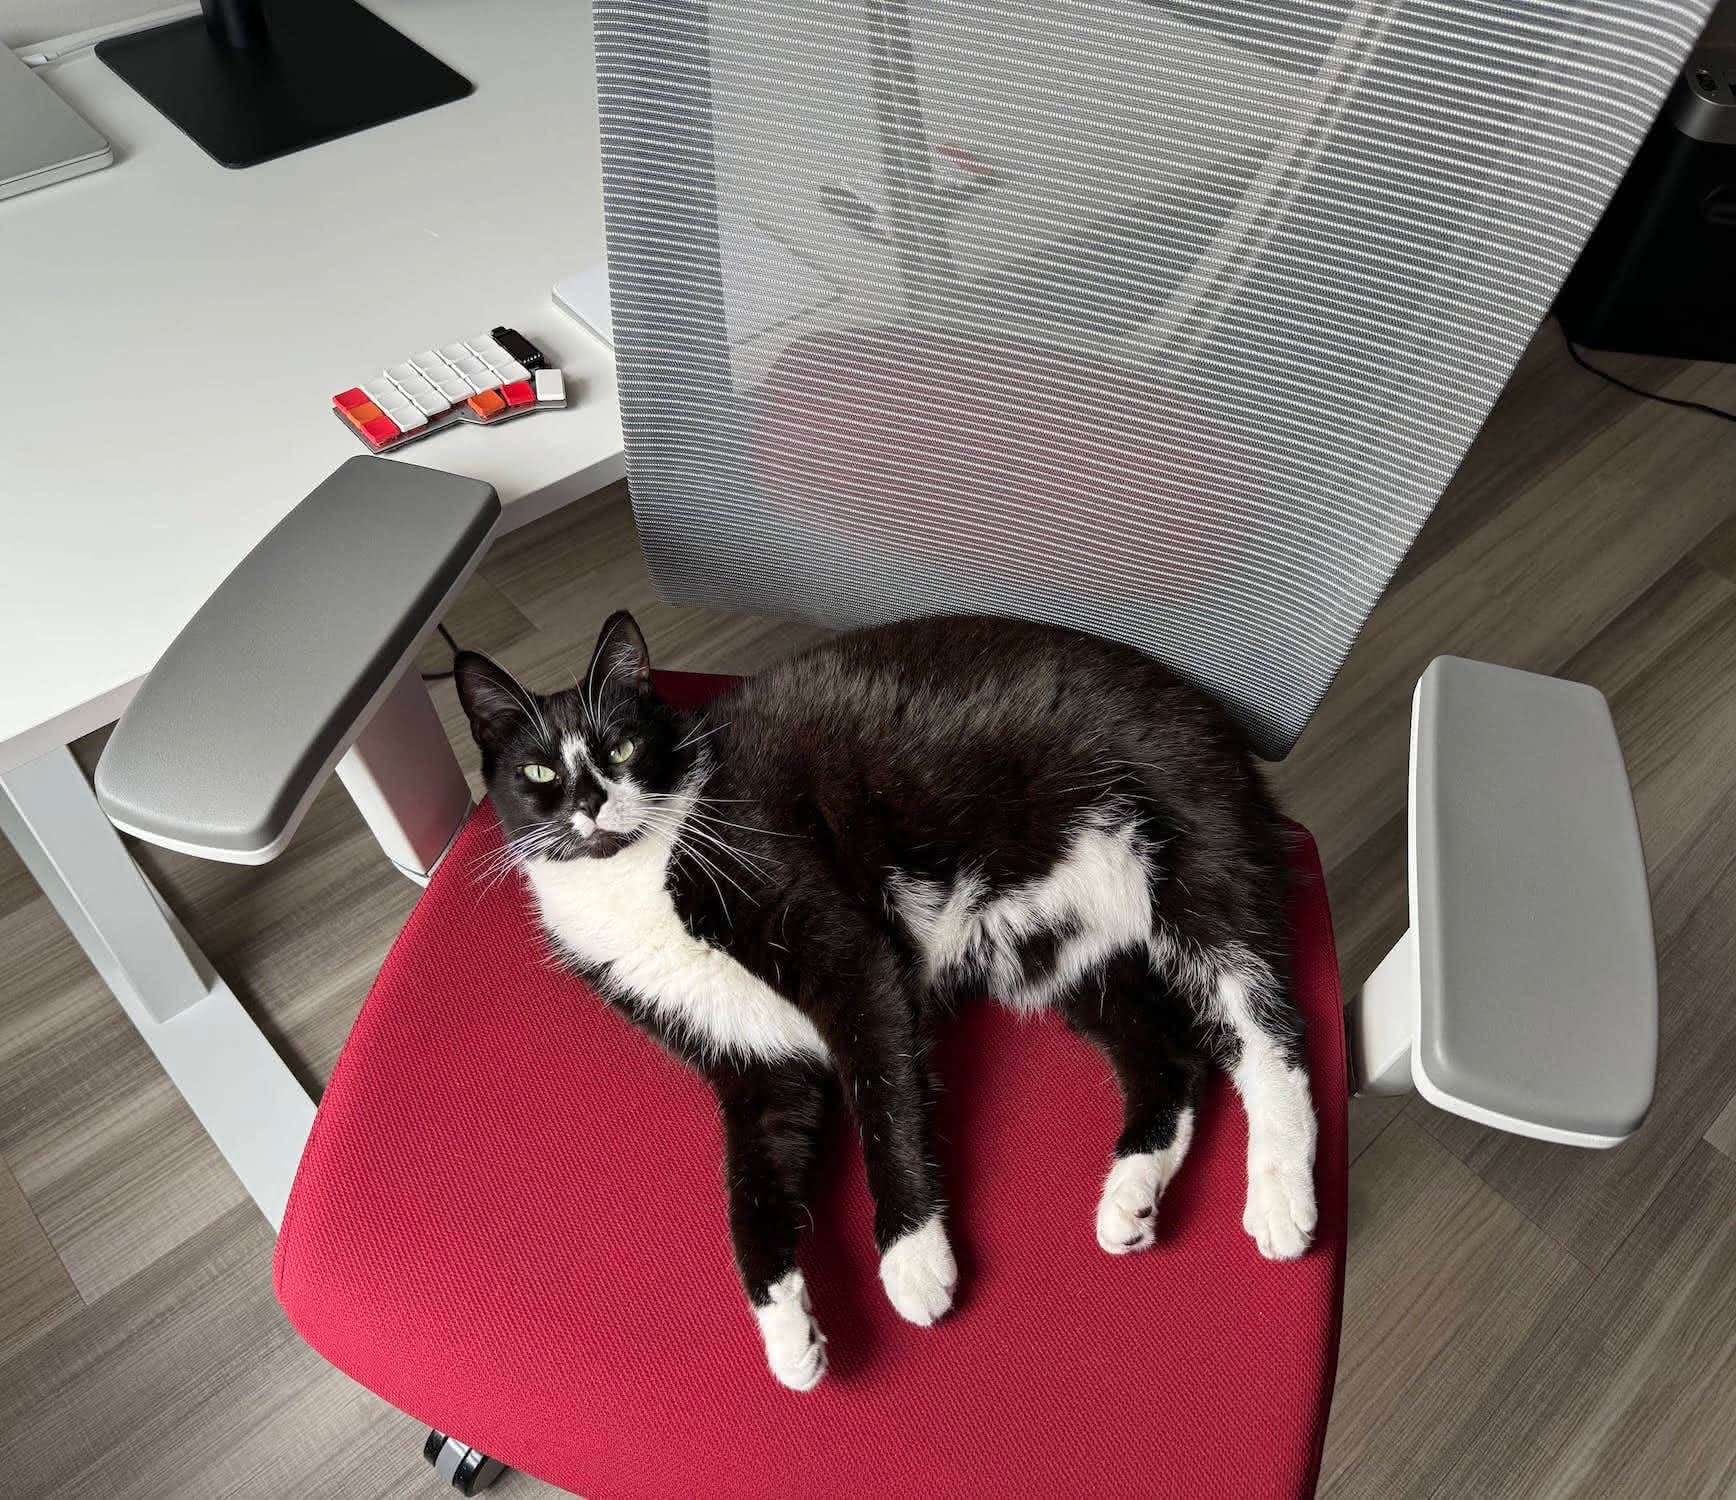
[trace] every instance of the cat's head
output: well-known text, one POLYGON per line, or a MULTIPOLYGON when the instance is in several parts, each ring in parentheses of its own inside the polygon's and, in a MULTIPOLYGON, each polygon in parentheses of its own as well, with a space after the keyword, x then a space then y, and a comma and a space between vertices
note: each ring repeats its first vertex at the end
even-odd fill
POLYGON ((482 756, 483 774, 507 840, 517 846, 521 858, 571 859, 608 857, 652 828, 675 820, 671 799, 693 768, 699 746, 683 743, 687 722, 656 694, 645 640, 632 616, 623 610, 604 624, 588 666, 570 689, 543 696, 530 692, 493 661, 474 652, 459 652, 453 668, 459 695, 482 756))

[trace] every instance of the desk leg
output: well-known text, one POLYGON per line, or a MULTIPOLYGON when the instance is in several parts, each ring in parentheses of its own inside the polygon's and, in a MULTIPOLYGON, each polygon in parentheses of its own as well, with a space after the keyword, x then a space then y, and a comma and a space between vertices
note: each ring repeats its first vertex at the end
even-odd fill
POLYGON ((218 1148, 274 1228, 280 1224, 296 1166, 313 1121, 313 1102, 185 932, 128 853, 69 750, 61 748, 0 775, 0 831, 4 832, 218 1148))

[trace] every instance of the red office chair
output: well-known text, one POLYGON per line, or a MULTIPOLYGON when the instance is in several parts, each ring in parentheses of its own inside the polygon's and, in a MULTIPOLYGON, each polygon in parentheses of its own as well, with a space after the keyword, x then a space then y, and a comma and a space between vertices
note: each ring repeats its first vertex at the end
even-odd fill
MULTIPOLYGON (((1033 1022, 986 1003, 964 1013, 943 1041, 939 1127, 963 1279, 958 1310, 930 1330, 902 1323, 879 1291, 867 1193, 855 1144, 840 1137, 803 1261, 834 1356, 830 1375, 810 1396, 793 1396, 768 1376, 730 1255, 718 1116, 709 1089, 548 960, 525 889, 480 875, 499 835, 484 805, 442 862, 377 979, 325 1094, 279 1237, 275 1285, 290 1319, 320 1353, 398 1406, 485 1453, 589 1497, 1068 1495, 1114 1485, 1132 1494, 1294 1496, 1312 1490, 1332 1388, 1344 1264, 1347 1087, 1336 959, 1317 855, 1302 829, 1293 841, 1297 997, 1310 1022, 1309 1059, 1319 1121, 1316 1245, 1295 1263, 1265 1262, 1241 1228, 1246 1142, 1242 1109, 1223 1078, 1208 1095, 1187 1165, 1162 1203, 1159 1243, 1143 1256, 1111 1258, 1096 1245, 1091 1218, 1120 1103, 1100 1059, 1053 1017, 1033 1022)), ((696 703, 722 680, 665 673, 659 687, 676 702, 696 703)))
MULTIPOLYGON (((803 1259, 833 1356, 821 1388, 797 1397, 767 1375, 729 1258, 718 1125, 705 1087, 548 960, 520 885, 481 878, 500 842, 491 812, 407 750, 432 717, 408 662, 483 548, 498 505, 488 487, 382 460, 355 459, 300 505, 197 616, 129 707, 98 769, 98 795, 123 828, 228 859, 270 857, 334 762, 401 865, 433 876, 372 989, 324 1096, 280 1230, 275 1286, 296 1328, 334 1364, 434 1428, 427 1451, 440 1474, 468 1492, 512 1464, 588 1496, 1308 1495, 1318 1474, 1336 1358, 1345 1248, 1347 1087, 1408 1088, 1492 1126, 1608 1146, 1636 1127, 1650 1097, 1657 1013, 1643 867, 1608 713, 1594 691, 1473 663, 1437 662, 1418 689, 1412 742, 1411 930, 1350 1008, 1350 1055, 1319 861, 1305 831, 1292 834, 1294 967, 1319 1127, 1316 1243, 1295 1263, 1264 1262, 1241 1229, 1246 1127, 1221 1080, 1210 1093, 1151 1251, 1122 1259, 1097 1249, 1091 1215, 1117 1101, 1103 1065, 1055 1022, 969 1008, 943 1038, 939 1130, 963 1280, 956 1312, 930 1330, 899 1322, 879 1294, 858 1153, 840 1137, 803 1259), (217 684, 264 683, 215 745, 199 738, 217 684)), ((1496 395, 1693 36, 1693 6, 1588 0, 1544 24, 1493 0, 1363 25, 1363 6, 1205 0, 1184 19, 1143 3, 991 11, 957 2, 710 7, 599 0, 597 47, 620 385, 639 527, 654 574, 672 597, 811 615, 835 624, 962 608, 1069 621, 1146 647, 1221 696, 1263 754, 1288 751, 1496 395), (1493 145, 1496 124, 1524 114, 1524 159, 1493 145), (1511 77, 1470 65, 1497 48, 1511 77)), ((665 672, 660 690, 691 705, 721 681, 665 672)))

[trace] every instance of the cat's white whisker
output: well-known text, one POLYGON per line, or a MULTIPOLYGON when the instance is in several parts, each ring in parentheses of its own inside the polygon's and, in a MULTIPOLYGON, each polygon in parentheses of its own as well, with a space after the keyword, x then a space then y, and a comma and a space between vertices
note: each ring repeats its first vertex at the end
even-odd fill
POLYGON ((597 728, 597 716, 598 706, 617 672, 621 663, 619 659, 614 659, 611 663, 596 691, 596 697, 587 710, 587 719, 593 728, 599 741, 605 738, 623 710, 626 705, 618 705, 607 723, 597 728))
POLYGON ((500 864, 509 864, 515 862, 523 852, 539 843, 546 835, 545 831, 539 829, 534 835, 518 837, 499 846, 477 861, 477 867, 487 872, 500 864))
MULTIPOLYGON (((728 904, 723 895, 722 889, 709 868, 695 856, 695 861, 702 873, 706 875, 713 885, 717 895, 720 909, 727 915, 728 909, 728 904)), ((677 862, 687 854, 691 854, 692 850, 674 849, 672 853, 672 863, 677 862)))
POLYGON ((677 751, 684 749, 701 742, 729 727, 732 721, 726 721, 700 734, 692 734, 673 747, 677 751))
MULTIPOLYGON (((698 805, 690 802, 681 813, 681 826, 689 835, 706 843, 712 848, 737 860, 761 877, 781 867, 768 856, 751 854, 731 843, 711 825, 716 824, 744 828, 749 825, 732 824, 700 811, 698 805)), ((642 794, 648 803, 661 804, 677 801, 676 797, 659 794, 642 794)), ((770 832, 756 829, 751 831, 770 832)))
POLYGON ((683 826, 684 833, 701 840, 721 852, 729 855, 762 875, 781 866, 764 857, 751 855, 733 845, 720 835, 690 818, 683 826))
MULTIPOLYGON (((673 859, 685 855, 691 856, 699 866, 709 874, 714 872, 713 881, 720 877, 731 885, 747 899, 757 904, 757 899, 696 844, 684 841, 684 836, 693 832, 692 828, 677 827, 665 829, 664 836, 670 841, 673 859)), ((726 848, 720 852, 737 853, 726 848)), ((721 889, 718 897, 723 901, 721 889)))
POLYGON ((476 862, 475 874, 480 887, 479 896, 488 894, 515 870, 521 868, 525 861, 553 847, 563 835, 563 830, 555 826, 539 824, 509 839, 476 862))
POLYGON ((746 899, 757 905, 759 901, 725 870, 710 859, 695 846, 689 844, 684 846, 686 852, 698 861, 703 867, 714 872, 733 887, 746 899))
POLYGON ((611 619, 597 644, 588 670, 585 684, 581 697, 585 708, 587 721, 595 722, 594 698, 592 686, 598 661, 602 658, 609 640, 621 623, 623 616, 618 615, 611 619))
POLYGON ((703 813, 696 808, 693 815, 711 823, 778 838, 795 839, 804 838, 803 834, 774 830, 755 825, 734 822, 716 815, 703 813))
POLYGON ((509 674, 503 673, 505 686, 509 688, 514 698, 525 706, 528 716, 534 721, 546 747, 552 747, 555 741, 536 695, 531 694, 509 674))

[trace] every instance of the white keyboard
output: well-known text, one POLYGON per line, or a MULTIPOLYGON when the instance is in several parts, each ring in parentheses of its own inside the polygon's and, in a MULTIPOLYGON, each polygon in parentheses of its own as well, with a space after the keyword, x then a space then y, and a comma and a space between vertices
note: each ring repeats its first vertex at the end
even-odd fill
POLYGON ((536 411, 565 407, 564 380, 534 345, 511 328, 498 329, 417 353, 332 398, 335 411, 373 451, 382 451, 460 421, 487 424, 536 411))

